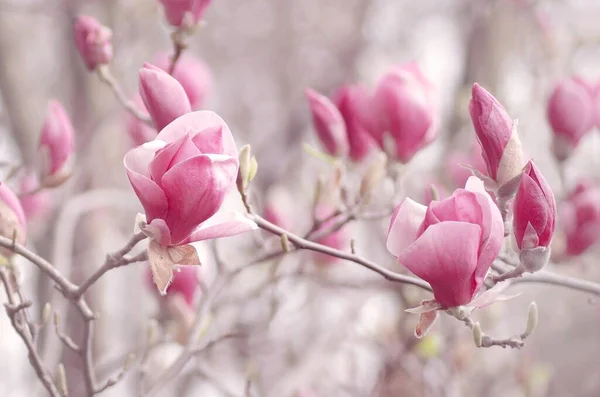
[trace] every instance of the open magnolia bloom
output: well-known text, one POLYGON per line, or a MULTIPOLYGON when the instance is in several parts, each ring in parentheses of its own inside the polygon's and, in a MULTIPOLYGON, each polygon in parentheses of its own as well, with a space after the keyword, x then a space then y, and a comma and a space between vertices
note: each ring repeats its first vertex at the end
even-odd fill
POLYGON ((235 185, 239 165, 236 146, 229 128, 216 113, 208 111, 199 111, 183 115, 165 127, 154 140, 129 151, 124 158, 124 163, 129 180, 145 211, 145 219, 140 217, 135 225, 152 239, 149 248, 149 256, 155 283, 163 294, 172 278, 174 266, 200 264, 195 249, 188 243, 204 240, 235 235, 254 229, 256 225, 241 214, 220 209, 226 195, 235 185))
POLYGON ((435 319, 435 311, 470 304, 479 292, 489 268, 499 252, 503 241, 503 222, 500 212, 484 188, 483 182, 475 177, 469 177, 465 189, 458 189, 447 199, 440 201, 432 201, 427 208, 407 198, 397 207, 392 217, 387 238, 387 249, 410 271, 430 284, 436 300, 427 302, 416 312, 421 312, 422 320, 429 323, 424 330, 417 329, 417 336, 422 336, 435 319))

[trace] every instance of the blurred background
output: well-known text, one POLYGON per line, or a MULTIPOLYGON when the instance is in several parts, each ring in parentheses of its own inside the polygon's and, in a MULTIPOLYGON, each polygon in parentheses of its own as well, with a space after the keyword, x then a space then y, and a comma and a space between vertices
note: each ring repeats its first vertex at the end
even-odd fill
MULTIPOLYGON (((419 199, 431 181, 454 190, 447 160, 453 152, 469 153, 475 140, 467 108, 472 83, 478 82, 495 95, 518 122, 525 153, 535 160, 559 198, 582 178, 600 178, 598 132, 588 134, 565 165, 563 180, 550 152, 551 130, 545 115, 548 98, 557 80, 576 74, 595 84, 600 77, 600 1, 596 0, 214 0, 185 54, 204 61, 212 76, 202 108, 214 110, 228 122, 238 145, 251 144, 260 166, 252 188, 261 209, 272 196, 298 233, 309 227, 312 191, 323 164, 307 155, 301 144, 316 143, 304 91, 307 86, 328 95, 343 84, 361 82, 372 87, 388 67, 416 60, 435 86, 440 115, 439 137, 408 164, 403 194, 419 199)), ((254 267, 233 280, 213 304, 207 333, 213 336, 236 334, 199 355, 157 395, 202 396, 600 396, 600 309, 586 294, 547 286, 519 285, 520 297, 478 312, 476 316, 494 336, 507 337, 523 331, 529 302, 535 299, 540 309, 539 328, 522 350, 477 349, 467 328, 445 315, 421 342, 412 336, 417 317, 403 312, 405 304, 426 296, 409 287, 398 287, 351 263, 322 266, 309 254, 295 254, 254 267), (251 378, 252 392, 244 391, 251 378)), ((141 208, 128 183, 121 160, 133 143, 127 115, 107 86, 85 68, 73 42, 73 22, 78 14, 91 15, 113 30, 114 58, 110 69, 132 99, 137 90, 137 72, 144 63, 171 51, 170 32, 158 0, 0 0, 0 146, 2 163, 32 167, 38 162, 37 141, 49 99, 56 98, 64 104, 76 129, 76 163, 74 175, 67 184, 51 191, 47 211, 30 220, 29 246, 77 283, 102 264, 106 254, 122 246, 132 233, 135 215, 141 208)), ((146 265, 141 263, 112 271, 90 290, 90 303, 99 316, 95 342, 96 368, 101 379, 118 371, 128 353, 136 353, 136 363, 122 381, 102 394, 108 396, 135 396, 140 384, 162 372, 181 349, 164 318, 164 304, 148 286, 146 265), (147 350, 149 333, 162 342, 147 350)), ((24 346, 3 312, 0 319, 0 396, 45 395, 28 362, 24 346)), ((198 246, 203 262, 199 277, 209 285, 221 260, 228 268, 237 268, 257 257, 264 245, 274 243, 261 234, 259 244, 247 235, 198 246)), ((24 260, 21 267, 24 288, 34 303, 31 313, 40 313, 46 301, 60 314, 60 327, 77 339, 82 326, 45 276, 24 260)), ((386 266, 395 266, 384 245, 387 220, 357 222, 348 228, 361 254, 386 266)), ((82 395, 79 357, 62 348, 51 325, 46 327, 39 344, 49 369, 63 361, 72 396, 82 395)), ((582 255, 553 266, 552 271, 600 281, 597 246, 582 255)))

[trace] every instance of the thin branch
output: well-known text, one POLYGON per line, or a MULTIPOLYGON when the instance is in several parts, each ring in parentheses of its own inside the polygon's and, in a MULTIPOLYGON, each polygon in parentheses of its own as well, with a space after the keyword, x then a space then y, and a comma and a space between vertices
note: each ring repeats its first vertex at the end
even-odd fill
POLYGON ((175 69, 177 63, 183 53, 188 47, 186 40, 186 32, 182 30, 177 30, 171 34, 171 38, 173 45, 174 53, 171 59, 171 64, 169 68, 168 73, 172 75, 175 69))
POLYGON ((97 68, 97 73, 101 82, 102 82, 110 87, 118 101, 128 112, 141 121, 151 126, 153 126, 152 122, 149 116, 138 108, 134 102, 126 97, 120 85, 109 69, 107 65, 102 65, 97 68))

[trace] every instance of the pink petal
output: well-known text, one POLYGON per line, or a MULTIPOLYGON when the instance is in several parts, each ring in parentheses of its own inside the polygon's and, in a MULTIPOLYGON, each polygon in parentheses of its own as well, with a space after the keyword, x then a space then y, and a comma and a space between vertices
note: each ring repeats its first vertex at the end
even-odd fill
POLYGON ((163 148, 157 152, 154 158, 150 163, 149 168, 152 178, 160 187, 162 178, 165 172, 176 164, 188 159, 202 154, 200 151, 192 141, 189 134, 185 134, 176 141, 168 144, 163 148))
MULTIPOLYGON (((237 159, 238 153, 233 137, 229 128, 222 118, 212 111, 195 111, 184 115, 176 119, 162 130, 156 138, 168 142, 172 142, 189 132, 195 143, 198 143, 197 139, 197 135, 203 136, 206 134, 209 136, 214 136, 214 128, 218 127, 222 127, 222 152, 213 154, 224 154, 233 157, 237 159)), ((199 146, 201 151, 206 152, 199 146)))
POLYGON ((177 244, 187 238, 199 224, 205 221, 217 212, 223 202, 225 195, 234 184, 237 171, 237 159, 224 156, 220 159, 212 158, 208 155, 201 155, 189 159, 177 164, 164 174, 162 181, 163 188, 168 198, 169 206, 168 215, 165 219, 172 233, 172 244, 177 244))
POLYGON ((425 312, 420 314, 419 321, 415 329, 414 333, 415 337, 420 339, 426 335, 428 331, 435 322, 438 316, 438 311, 431 311, 425 312))
POLYGON ((194 135, 192 141, 201 152, 205 154, 222 154, 224 150, 223 145, 223 127, 224 126, 220 125, 209 127, 194 135))
POLYGON ((148 224, 147 224, 141 228, 141 231, 151 239, 157 242, 163 246, 171 246, 171 233, 167 224, 163 219, 155 219, 148 224))
POLYGON ((397 257, 410 245, 415 241, 417 234, 419 228, 424 219, 427 207, 424 206, 408 198, 406 198, 397 206, 391 219, 386 244, 388 251, 397 257))
POLYGON ((461 222, 448 221, 436 224, 429 227, 417 240, 398 255, 399 262, 417 276, 430 283, 434 292, 435 299, 445 307, 454 307, 468 303, 475 292, 473 282, 473 274, 477 266, 477 254, 479 249, 481 234, 481 228, 477 225, 461 222))
POLYGON ((320 141, 328 153, 334 156, 343 156, 347 154, 349 149, 346 128, 344 120, 341 114, 334 104, 326 97, 311 89, 306 89, 305 91, 312 117, 314 128, 320 141))
POLYGON ((233 236, 247 232, 258 228, 254 222, 237 212, 221 210, 203 223, 186 239, 186 243, 217 238, 233 236))

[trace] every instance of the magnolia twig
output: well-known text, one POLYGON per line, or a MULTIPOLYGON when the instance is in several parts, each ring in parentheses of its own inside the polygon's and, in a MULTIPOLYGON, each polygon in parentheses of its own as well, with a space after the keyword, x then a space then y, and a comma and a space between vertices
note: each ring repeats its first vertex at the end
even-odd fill
MULTIPOLYGON (((509 347, 514 348, 520 348, 524 346, 524 339, 528 336, 524 334, 507 339, 496 339, 484 334, 479 328, 480 335, 477 336, 476 345, 479 347, 486 348, 494 346, 499 346, 503 348, 509 347)), ((479 324, 473 321, 469 315, 463 318, 453 313, 449 313, 461 321, 463 321, 473 332, 476 327, 480 327, 479 324)))
POLYGON ((185 39, 186 35, 186 32, 182 30, 177 30, 172 33, 171 38, 173 45, 174 53, 171 59, 171 62, 168 73, 172 75, 178 61, 185 50, 188 46, 188 45, 185 39))
POLYGON ((110 87, 120 104, 131 114, 141 121, 146 123, 151 126, 153 125, 150 117, 138 108, 135 103, 126 97, 120 85, 109 69, 107 65, 102 65, 97 68, 97 73, 101 81, 110 87))

